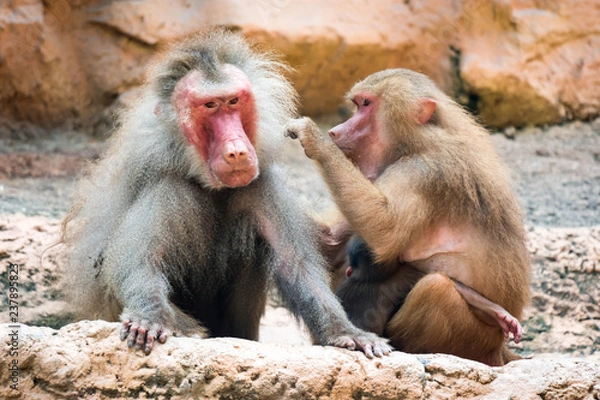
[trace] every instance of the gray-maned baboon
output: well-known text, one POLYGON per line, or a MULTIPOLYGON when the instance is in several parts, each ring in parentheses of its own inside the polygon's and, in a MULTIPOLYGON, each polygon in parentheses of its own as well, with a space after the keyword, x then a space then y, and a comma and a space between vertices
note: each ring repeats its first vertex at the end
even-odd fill
POLYGON ((404 69, 392 69, 376 73, 359 82, 349 91, 348 98, 356 105, 356 111, 350 119, 330 130, 328 138, 308 117, 292 121, 287 126, 288 136, 299 138, 306 154, 316 162, 345 220, 336 225, 330 243, 339 244, 338 238, 355 234, 363 238, 374 257, 375 262, 392 269, 407 265, 424 273, 407 295, 402 305, 385 325, 384 334, 397 349, 409 352, 445 352, 495 365, 501 365, 517 357, 505 348, 504 333, 521 334, 518 320, 529 297, 530 267, 520 208, 512 190, 508 171, 494 151, 487 131, 424 75, 404 69))
POLYGON ((363 350, 368 356, 388 354, 391 349, 385 340, 352 325, 328 285, 323 259, 317 249, 313 224, 285 187, 276 160, 283 137, 283 124, 295 115, 295 92, 281 73, 285 67, 268 55, 252 50, 240 35, 218 29, 191 36, 171 46, 150 68, 143 94, 137 104, 127 110, 107 152, 80 182, 74 204, 63 225, 63 240, 69 249, 68 278, 81 316, 123 321, 121 339, 150 353, 156 340, 164 342, 171 331, 187 334, 207 330, 210 336, 232 336, 257 340, 259 320, 264 311, 269 281, 274 281, 288 307, 306 323, 316 343, 363 350))

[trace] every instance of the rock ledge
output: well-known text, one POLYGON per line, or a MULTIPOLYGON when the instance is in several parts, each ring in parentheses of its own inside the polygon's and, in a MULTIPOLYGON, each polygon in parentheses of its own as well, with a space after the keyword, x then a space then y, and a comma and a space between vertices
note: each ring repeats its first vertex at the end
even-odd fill
POLYGON ((589 361, 570 359, 533 359, 516 361, 502 368, 493 368, 474 362, 447 355, 412 355, 398 352, 381 359, 369 360, 360 353, 319 346, 298 346, 261 343, 229 338, 210 339, 172 338, 147 357, 126 347, 118 338, 119 324, 100 321, 82 321, 57 330, 20 325, 18 340, 19 364, 18 391, 11 388, 9 324, 0 325, 4 346, 3 355, 0 359, 0 397, 6 399, 23 397, 41 399, 84 398, 147 398, 292 399, 315 398, 327 399, 398 398, 448 398, 591 399, 600 399, 600 365, 589 361))

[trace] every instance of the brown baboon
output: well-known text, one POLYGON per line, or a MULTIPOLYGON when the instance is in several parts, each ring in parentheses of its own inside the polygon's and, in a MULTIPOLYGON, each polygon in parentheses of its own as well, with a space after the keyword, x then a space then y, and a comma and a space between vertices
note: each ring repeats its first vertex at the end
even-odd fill
POLYGON ((322 257, 316 248, 314 225, 284 186, 276 160, 283 137, 283 126, 295 113, 295 92, 281 74, 283 66, 267 55, 252 50, 239 35, 219 29, 194 35, 171 46, 150 69, 143 94, 137 104, 124 113, 121 126, 113 137, 109 150, 80 183, 74 205, 63 225, 63 239, 70 251, 68 275, 75 295, 73 302, 82 310, 81 316, 123 321, 121 339, 150 353, 156 340, 164 342, 172 331, 190 333, 205 330, 212 336, 232 336, 257 340, 260 316, 264 313, 268 282, 273 280, 290 309, 305 321, 316 343, 363 350, 368 356, 388 354, 390 349, 385 340, 352 325, 329 287, 322 257))
POLYGON ((384 333, 396 348, 409 352, 444 352, 494 365, 501 365, 517 357, 505 348, 503 330, 519 334, 520 326, 513 324, 521 315, 529 296, 530 269, 520 208, 512 191, 508 171, 494 151, 486 131, 424 75, 404 69, 392 69, 376 73, 359 82, 349 91, 348 97, 356 106, 356 112, 349 120, 331 129, 327 138, 308 117, 288 123, 288 135, 299 138, 307 155, 317 163, 345 220, 334 230, 344 236, 349 231, 362 237, 373 254, 375 262, 391 269, 406 265, 425 273, 409 292, 400 308, 385 325, 384 333), (508 314, 491 317, 494 305, 508 314), (479 300, 490 301, 474 308, 479 300))

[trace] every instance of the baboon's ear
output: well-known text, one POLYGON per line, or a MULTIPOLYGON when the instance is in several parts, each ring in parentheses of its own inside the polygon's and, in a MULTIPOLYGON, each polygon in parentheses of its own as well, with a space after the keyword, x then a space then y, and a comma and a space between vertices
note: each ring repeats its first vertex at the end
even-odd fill
POLYGON ((424 98, 420 100, 420 105, 417 117, 417 122, 422 125, 428 122, 432 116, 437 106, 437 102, 430 98, 424 98))

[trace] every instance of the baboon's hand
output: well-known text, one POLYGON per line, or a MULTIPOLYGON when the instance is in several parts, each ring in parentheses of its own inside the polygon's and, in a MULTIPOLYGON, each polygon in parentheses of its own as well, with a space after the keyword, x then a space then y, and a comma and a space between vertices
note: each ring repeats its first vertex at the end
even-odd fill
POLYGON ((170 331, 160 324, 152 322, 148 320, 139 318, 125 318, 122 323, 122 327, 120 335, 120 339, 123 340, 127 339, 127 346, 130 348, 134 346, 136 350, 143 349, 145 354, 149 354, 153 349, 156 339, 161 343, 165 343, 170 333, 170 331))
POLYGON ((374 334, 366 332, 361 332, 357 334, 344 335, 334 338, 330 344, 337 347, 341 347, 350 350, 356 350, 363 351, 368 358, 379 357, 390 354, 393 349, 387 342, 387 339, 382 338, 374 334))
POLYGON ((290 120, 285 127, 285 135, 293 139, 299 139, 301 144, 303 147, 307 156, 312 159, 317 158, 322 148, 328 137, 322 133, 315 122, 308 117, 301 117, 301 118, 290 120))

